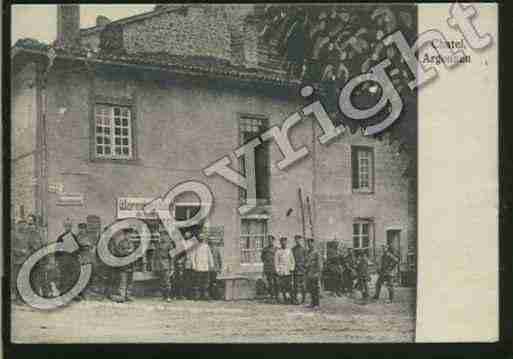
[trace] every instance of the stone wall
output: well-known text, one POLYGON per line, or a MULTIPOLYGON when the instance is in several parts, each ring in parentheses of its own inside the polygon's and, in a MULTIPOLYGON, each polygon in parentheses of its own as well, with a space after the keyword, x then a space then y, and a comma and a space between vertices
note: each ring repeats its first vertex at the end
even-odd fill
POLYGON ((190 5, 184 15, 180 12, 163 12, 149 18, 125 24, 123 30, 124 46, 127 53, 148 52, 166 52, 179 55, 213 57, 227 61, 231 60, 230 36, 226 14, 221 6, 201 5, 190 5))

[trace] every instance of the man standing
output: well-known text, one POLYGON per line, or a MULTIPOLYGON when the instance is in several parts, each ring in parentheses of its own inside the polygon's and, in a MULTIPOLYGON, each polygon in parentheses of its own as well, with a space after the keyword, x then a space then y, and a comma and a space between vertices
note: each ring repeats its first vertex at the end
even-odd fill
POLYGON ((399 258, 392 250, 389 245, 384 244, 383 249, 383 254, 380 268, 378 274, 379 274, 378 279, 376 283, 376 291, 373 299, 377 300, 379 298, 382 284, 384 283, 388 289, 389 297, 389 302, 393 302, 394 293, 392 279, 392 273, 395 268, 399 262, 399 258))
MULTIPOLYGON (((47 272, 49 264, 50 264, 47 257, 46 257, 37 262, 33 269, 34 277, 33 289, 34 287, 35 292, 44 297, 50 297, 52 294, 52 290, 47 272)), ((30 214, 27 221, 27 237, 29 254, 32 254, 40 249, 44 246, 43 240, 38 230, 36 222, 36 215, 30 214)))
POLYGON ((356 276, 356 264, 354 256, 353 249, 351 248, 347 248, 347 254, 345 258, 344 257, 343 278, 344 286, 346 294, 350 297, 354 296, 353 295, 354 279, 356 276))
POLYGON ((177 255, 173 258, 174 264, 174 275, 172 283, 173 283, 173 292, 176 299, 185 299, 185 275, 184 277, 185 267, 186 253, 182 253, 177 255))
POLYGON ((322 269, 321 268, 321 262, 320 255, 314 247, 314 238, 308 238, 307 243, 307 250, 305 260, 305 272, 307 289, 311 296, 311 304, 308 306, 311 308, 318 308, 320 304, 319 301, 320 293, 320 288, 319 283, 322 269))
MULTIPOLYGON (((95 254, 95 248, 87 231, 87 223, 78 223, 78 232, 76 236, 76 239, 79 246, 79 262, 81 266, 91 264, 89 265, 94 266, 95 254)), ((82 299, 88 299, 91 293, 90 287, 91 283, 89 283, 79 295, 77 298, 82 299)))
POLYGON ((209 294, 212 299, 218 299, 219 295, 218 296, 217 281, 217 276, 222 270, 222 259, 220 251, 213 239, 209 239, 209 244, 213 259, 213 264, 214 264, 213 268, 209 271, 209 294))
POLYGON ((305 282, 305 263, 306 251, 301 242, 303 238, 299 235, 294 235, 295 245, 292 249, 293 254, 295 263, 295 268, 293 274, 293 282, 294 280, 293 289, 293 300, 295 304, 299 304, 298 296, 301 291, 301 304, 304 304, 306 295, 305 282))
POLYGON ((153 269, 158 273, 161 292, 163 300, 170 302, 171 300, 171 277, 173 274, 174 266, 172 262, 172 258, 170 256, 170 251, 175 247, 167 231, 163 226, 159 230, 159 241, 157 245, 156 252, 153 258, 154 258, 153 269))
POLYGON ((276 238, 272 235, 268 235, 267 239, 268 243, 266 247, 264 247, 261 254, 261 258, 263 265, 263 270, 267 285, 271 301, 278 301, 278 288, 276 271, 275 264, 275 255, 277 248, 276 238))
POLYGON ((12 248, 12 258, 11 285, 11 299, 18 303, 22 300, 17 289, 17 277, 20 270, 23 264, 28 257, 29 253, 27 231, 27 224, 25 220, 20 220, 17 224, 15 233, 13 237, 11 242, 12 248))
POLYGON ((368 297, 368 282, 370 279, 368 269, 368 258, 366 252, 361 252, 357 258, 357 286, 360 291, 362 292, 362 297, 365 301, 368 297))
POLYGON ((291 297, 292 288, 291 284, 292 278, 292 273, 295 267, 294 257, 291 251, 287 246, 287 237, 280 237, 280 248, 276 251, 275 256, 275 263, 276 271, 278 278, 279 288, 282 293, 283 299, 285 303, 292 303, 292 295, 291 297))
POLYGON ((208 300, 209 273, 214 267, 214 260, 210 248, 208 244, 205 240, 204 235, 199 235, 199 245, 193 250, 192 254, 192 266, 194 271, 194 275, 196 279, 196 297, 199 297, 200 300, 208 300))
MULTIPOLYGON (((78 277, 80 269, 79 268, 78 258, 76 255, 62 252, 57 252, 55 256, 60 273, 58 290, 63 294, 70 290, 73 286, 74 282, 78 277)), ((67 217, 63 224, 64 232, 57 237, 57 244, 62 246, 65 240, 72 240, 76 242, 77 238, 72 231, 73 222, 67 217)))
POLYGON ((193 299, 193 294, 195 282, 193 266, 192 262, 192 258, 194 249, 190 250, 197 242, 197 240, 190 231, 186 231, 184 235, 185 252, 184 275, 184 282, 183 280, 184 288, 184 294, 187 299, 193 299))
MULTIPOLYGON (((118 302, 123 302, 132 301, 131 293, 133 278, 133 268, 134 262, 122 267, 113 267, 115 280, 114 280, 116 287, 112 296, 112 300, 118 302)), ((120 257, 124 257, 129 255, 136 249, 130 238, 130 229, 123 229, 114 234, 113 243, 113 255, 120 257)))

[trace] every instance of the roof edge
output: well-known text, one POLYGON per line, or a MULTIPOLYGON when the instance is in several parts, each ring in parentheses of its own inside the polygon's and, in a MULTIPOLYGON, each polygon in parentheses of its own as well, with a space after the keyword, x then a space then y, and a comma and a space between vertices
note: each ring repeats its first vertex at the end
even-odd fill
MULTIPOLYGON (((200 76, 205 76, 217 78, 222 78, 243 83, 245 82, 258 83, 279 87, 287 87, 294 88, 301 85, 301 81, 297 80, 290 80, 282 79, 277 76, 259 74, 243 73, 236 75, 227 71, 209 71, 193 65, 189 66, 174 65, 172 64, 132 63, 128 61, 118 61, 111 59, 104 59, 96 57, 92 57, 85 54, 84 56, 66 53, 57 53, 55 58, 67 60, 81 61, 85 63, 114 66, 130 67, 142 70, 161 71, 197 77, 200 76)), ((31 49, 21 46, 16 45, 11 48, 11 61, 15 61, 15 57, 23 53, 36 56, 48 56, 48 52, 40 49, 31 49)))

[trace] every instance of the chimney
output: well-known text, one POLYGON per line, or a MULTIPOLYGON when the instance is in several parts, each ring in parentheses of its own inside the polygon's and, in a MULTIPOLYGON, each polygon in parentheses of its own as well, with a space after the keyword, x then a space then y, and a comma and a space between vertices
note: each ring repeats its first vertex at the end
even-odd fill
POLYGON ((57 6, 57 38, 56 42, 57 46, 67 47, 79 45, 80 30, 80 8, 78 4, 61 4, 57 6))

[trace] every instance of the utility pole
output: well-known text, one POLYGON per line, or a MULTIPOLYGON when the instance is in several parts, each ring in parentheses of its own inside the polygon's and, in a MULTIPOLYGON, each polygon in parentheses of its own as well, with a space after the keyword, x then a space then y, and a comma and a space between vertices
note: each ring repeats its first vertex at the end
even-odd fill
POLYGON ((298 193, 300 208, 302 228, 302 235, 304 239, 306 237, 305 218, 303 201, 302 197, 302 193, 301 188, 298 188, 298 193))

